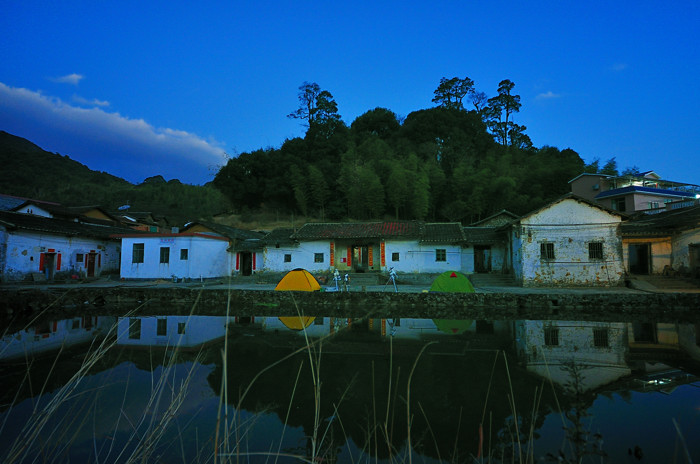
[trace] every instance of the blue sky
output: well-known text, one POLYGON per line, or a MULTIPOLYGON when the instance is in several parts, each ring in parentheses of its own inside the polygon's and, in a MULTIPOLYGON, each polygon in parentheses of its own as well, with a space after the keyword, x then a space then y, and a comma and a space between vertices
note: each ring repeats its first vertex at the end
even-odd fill
POLYGON ((298 107, 297 90, 304 81, 315 82, 332 93, 347 124, 375 106, 388 108, 401 116, 428 107, 441 77, 471 77, 477 89, 493 97, 501 79, 512 79, 523 106, 515 121, 525 126, 536 148, 546 145, 575 149, 585 161, 616 159, 620 168, 633 166, 657 172, 667 179, 700 184, 698 112, 700 2, 693 0, 669 2, 624 1, 554 2, 317 2, 303 1, 223 2, 135 1, 45 2, 5 0, 0 20, 0 129, 28 139, 49 151, 63 153, 95 170, 106 171, 136 183, 156 174, 194 184, 207 183, 229 156, 266 147, 278 147, 288 138, 303 136, 304 127, 285 116, 298 107))

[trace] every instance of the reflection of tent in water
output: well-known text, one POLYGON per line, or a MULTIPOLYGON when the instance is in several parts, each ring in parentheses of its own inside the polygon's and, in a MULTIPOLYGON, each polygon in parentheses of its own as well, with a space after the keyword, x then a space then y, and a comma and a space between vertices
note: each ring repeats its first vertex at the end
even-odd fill
POLYGON ((470 328, 473 322, 472 320, 461 320, 439 319, 432 319, 437 328, 441 331, 450 334, 459 334, 463 333, 470 328))
POLYGON ((455 271, 446 271, 435 278, 430 288, 430 292, 472 293, 473 293, 474 289, 471 283, 465 275, 455 271))
POLYGON ((278 291, 320 291, 320 285, 310 273, 304 269, 299 268, 288 272, 280 281, 274 289, 278 291))
POLYGON ((301 330, 310 326, 314 321, 316 317, 304 316, 288 316, 284 317, 279 317, 279 320, 288 328, 292 330, 301 330))

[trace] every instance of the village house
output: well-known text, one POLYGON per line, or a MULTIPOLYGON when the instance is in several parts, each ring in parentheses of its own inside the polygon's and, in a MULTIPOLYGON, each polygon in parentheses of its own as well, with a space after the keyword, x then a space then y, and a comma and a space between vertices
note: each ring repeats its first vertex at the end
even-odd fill
POLYGON ((686 206, 694 203, 700 193, 700 185, 663 180, 655 171, 648 171, 634 175, 615 176, 602 174, 583 173, 569 181, 571 192, 575 195, 613 210, 628 213, 639 212, 654 213, 665 210, 671 204, 686 206))
POLYGON ((62 209, 60 217, 54 217, 56 209, 42 205, 26 204, 17 209, 22 212, 8 211, 0 211, 0 281, 5 282, 31 279, 82 278, 98 277, 106 273, 116 273, 119 269, 120 243, 111 236, 127 230, 114 226, 108 219, 88 216, 92 214, 100 216, 104 213, 95 207, 88 208, 91 212, 74 210, 62 209))
POLYGON ((669 210, 653 215, 645 215, 633 218, 622 225, 622 236, 625 264, 631 274, 644 275, 656 274, 679 275, 700 277, 700 206, 692 206, 686 208, 669 210))
POLYGON ((260 258, 240 252, 233 252, 236 243, 248 240, 260 240, 264 234, 234 228, 218 224, 197 222, 188 224, 182 232, 162 233, 122 234, 118 236, 122 242, 122 256, 120 274, 123 279, 206 279, 230 276, 241 269, 253 271, 262 263, 260 258))
POLYGON ((337 270, 341 272, 379 272, 393 268, 398 273, 439 273, 447 270, 460 269, 462 257, 461 247, 464 239, 461 223, 425 223, 418 221, 393 221, 388 222, 336 223, 314 223, 306 224, 296 231, 288 235, 289 230, 278 230, 265 237, 264 266, 265 271, 282 272, 301 267, 311 272, 337 270))
POLYGON ((623 264, 620 228, 624 215, 570 194, 526 215, 504 227, 509 231, 509 243, 514 277, 523 286, 616 286, 622 283, 625 273, 623 264))

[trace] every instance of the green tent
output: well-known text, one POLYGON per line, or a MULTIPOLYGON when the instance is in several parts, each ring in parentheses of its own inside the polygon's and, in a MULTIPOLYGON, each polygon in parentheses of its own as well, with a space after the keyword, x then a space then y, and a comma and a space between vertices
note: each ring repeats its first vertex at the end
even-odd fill
POLYGON ((469 329, 473 323, 473 320, 469 319, 463 320, 437 319, 433 319, 434 324, 436 325, 437 329, 448 334, 454 335, 463 333, 469 329))
POLYGON ((446 271, 435 278, 430 288, 430 292, 440 292, 463 293, 474 293, 474 288, 471 283, 465 275, 455 271, 446 271))

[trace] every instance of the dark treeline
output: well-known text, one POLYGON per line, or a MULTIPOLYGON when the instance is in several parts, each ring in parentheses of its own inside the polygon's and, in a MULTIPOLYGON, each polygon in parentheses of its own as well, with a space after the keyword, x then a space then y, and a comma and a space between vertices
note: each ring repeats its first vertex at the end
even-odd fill
POLYGON ((305 82, 299 89, 300 108, 288 116, 303 122, 307 129, 304 137, 286 140, 281 147, 264 149, 243 153, 229 161, 216 175, 213 183, 230 201, 236 212, 282 209, 327 220, 393 218, 402 220, 459 221, 467 224, 504 209, 523 214, 569 191, 568 181, 588 168, 574 150, 550 147, 534 148, 522 125, 515 124, 514 115, 520 108, 520 97, 512 93, 514 85, 509 79, 500 83, 497 96, 490 98, 475 89, 470 78, 441 79, 433 101, 438 106, 411 112, 404 120, 387 108, 375 108, 359 116, 348 126, 342 120, 332 95, 315 84, 305 82))

